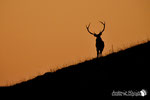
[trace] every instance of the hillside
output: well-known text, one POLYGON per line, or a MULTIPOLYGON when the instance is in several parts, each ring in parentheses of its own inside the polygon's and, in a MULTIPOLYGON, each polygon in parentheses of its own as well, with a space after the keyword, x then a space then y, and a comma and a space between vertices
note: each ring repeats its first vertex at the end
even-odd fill
POLYGON ((148 68, 150 64, 150 59, 149 61, 150 53, 150 42, 148 42, 121 51, 107 55, 107 56, 96 59, 97 58, 74 65, 69 66, 56 71, 57 72, 49 72, 30 80, 23 82, 17 84, 6 88, 30 88, 30 89, 34 88, 51 89, 55 88, 56 89, 64 88, 67 89, 67 88, 72 89, 86 90, 90 89, 91 90, 99 90, 103 91, 104 96, 108 93, 110 94, 113 90, 135 90, 148 89, 148 79, 149 73, 148 68))

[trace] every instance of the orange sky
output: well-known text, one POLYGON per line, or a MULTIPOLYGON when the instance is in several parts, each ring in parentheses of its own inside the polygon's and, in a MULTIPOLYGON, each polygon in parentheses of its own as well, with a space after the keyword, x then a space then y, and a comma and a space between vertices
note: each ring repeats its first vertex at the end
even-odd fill
POLYGON ((45 72, 75 63, 89 58, 96 57, 95 38, 87 32, 85 26, 91 22, 91 31, 98 32, 104 27, 98 23, 98 20, 105 21, 106 23, 106 28, 102 36, 105 43, 104 55, 110 52, 113 45, 115 51, 131 46, 138 42, 145 41, 149 38, 150 34, 150 28, 149 30, 150 22, 150 0, 0 0, 0 86, 14 84, 15 82, 19 82, 28 79, 45 72))

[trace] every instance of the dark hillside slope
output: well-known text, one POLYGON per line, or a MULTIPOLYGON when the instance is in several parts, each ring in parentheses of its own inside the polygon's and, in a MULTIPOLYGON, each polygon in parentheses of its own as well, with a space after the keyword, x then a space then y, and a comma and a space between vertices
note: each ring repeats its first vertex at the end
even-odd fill
POLYGON ((74 65, 69 66, 56 71, 57 72, 48 72, 41 76, 37 76, 36 78, 23 82, 17 84, 9 87, 7 88, 28 88, 32 89, 33 88, 38 88, 51 89, 53 88, 58 89, 62 88, 77 89, 84 90, 89 89, 104 90, 103 93, 112 92, 112 90, 136 90, 147 89, 148 87, 149 72, 150 58, 150 42, 148 42, 121 51, 96 59, 97 58, 87 61, 74 65))

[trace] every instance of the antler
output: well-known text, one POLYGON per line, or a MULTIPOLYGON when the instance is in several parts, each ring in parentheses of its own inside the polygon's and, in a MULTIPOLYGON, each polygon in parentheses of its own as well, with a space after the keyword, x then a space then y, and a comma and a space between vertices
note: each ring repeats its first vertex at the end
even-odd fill
POLYGON ((104 26, 103 30, 99 33, 102 33, 105 29, 105 23, 106 22, 98 21, 104 25, 104 26))
POLYGON ((89 28, 90 26, 90 22, 88 26, 86 26, 87 30, 90 34, 94 35, 94 33, 90 32, 89 28))

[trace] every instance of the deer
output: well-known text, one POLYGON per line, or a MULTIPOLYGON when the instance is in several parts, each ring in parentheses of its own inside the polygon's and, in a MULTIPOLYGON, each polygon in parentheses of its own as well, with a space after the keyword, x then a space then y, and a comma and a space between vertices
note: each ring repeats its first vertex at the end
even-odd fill
POLYGON ((100 56, 102 56, 102 54, 104 47, 104 42, 101 37, 101 36, 105 29, 105 22, 99 21, 102 25, 103 23, 103 27, 104 26, 102 31, 99 32, 99 34, 96 34, 94 31, 94 33, 89 30, 90 24, 90 22, 88 26, 86 26, 87 31, 92 35, 95 37, 96 37, 96 48, 97 54, 97 58, 100 56))

